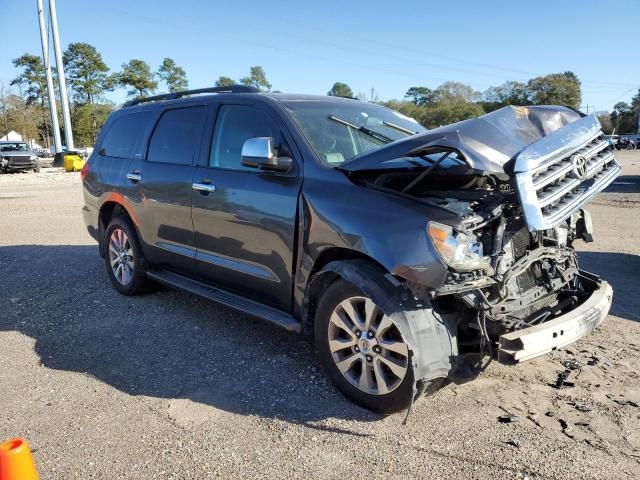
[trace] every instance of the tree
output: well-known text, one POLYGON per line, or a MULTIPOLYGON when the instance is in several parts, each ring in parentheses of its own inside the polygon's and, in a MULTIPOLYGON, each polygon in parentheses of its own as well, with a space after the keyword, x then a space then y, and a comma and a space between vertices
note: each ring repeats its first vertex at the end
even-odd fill
POLYGON ((89 146, 95 144, 95 128, 100 129, 106 121, 108 116, 113 110, 113 104, 98 103, 94 104, 78 104, 74 105, 71 111, 71 121, 74 134, 75 143, 80 146, 89 146))
POLYGON ((341 82, 335 82, 332 87, 327 93, 328 96, 344 97, 349 98, 353 98, 354 96, 352 89, 346 84, 341 82))
POLYGON ((185 90, 188 88, 188 83, 184 69, 178 66, 173 59, 166 57, 163 61, 158 70, 157 74, 159 78, 165 82, 169 91, 174 92, 185 90))
POLYGON ((638 125, 640 113, 640 88, 629 104, 625 102, 619 102, 614 105, 613 110, 610 115, 612 123, 615 128, 617 133, 633 133, 638 132, 640 126, 638 125))
POLYGON ((113 82, 110 76, 108 75, 109 69, 103 60, 101 55, 94 46, 87 43, 76 42, 70 44, 63 56, 63 61, 65 68, 65 72, 68 77, 71 88, 73 92, 73 99, 80 104, 93 104, 104 92, 113 89, 113 82))
MULTIPOLYGON (((73 100, 80 105, 88 105, 87 110, 90 114, 87 118, 92 140, 83 144, 87 145, 94 143, 98 132, 98 123, 93 107, 96 100, 100 99, 105 92, 113 89, 114 80, 112 76, 108 75, 109 69, 103 60, 101 55, 94 46, 87 43, 76 42, 70 44, 63 56, 63 61, 65 68, 65 72, 68 76, 70 85, 73 92, 73 100)), ((74 131, 79 127, 74 124, 74 131)))
POLYGON ((248 77, 244 77, 240 79, 240 83, 247 86, 250 86, 262 91, 270 91, 272 86, 267 80, 265 72, 261 66, 252 66, 250 69, 250 74, 248 77))
POLYGON ((581 84, 576 75, 572 72, 564 72, 533 78, 527 83, 528 99, 530 103, 538 105, 564 105, 573 108, 578 108, 581 103, 581 84))
POLYGON ((432 100, 433 95, 433 91, 426 87, 410 87, 405 94, 405 98, 410 98, 411 102, 418 106, 423 106, 429 104, 432 100))
POLYGON ((474 90, 471 86, 458 82, 445 82, 434 90, 432 94, 431 103, 440 103, 463 102, 470 103, 479 101, 481 97, 480 93, 474 90))
POLYGON ((363 92, 359 92, 357 96, 357 99, 363 102, 368 103, 380 103, 380 99, 379 96, 376 91, 372 86, 369 93, 363 92))
POLYGON ((115 75, 118 84, 123 87, 132 87, 128 90, 127 94, 136 98, 141 98, 147 96, 155 90, 158 85, 154 78, 149 65, 142 60, 136 59, 132 59, 127 63, 122 65, 122 71, 115 75))
POLYGON ((224 76, 220 76, 216 81, 215 83, 216 87, 226 87, 238 84, 235 80, 229 77, 224 76))
MULTIPOLYGON (((39 126, 40 132, 45 144, 49 145, 49 110, 47 106, 48 97, 46 76, 44 64, 39 56, 26 53, 21 56, 12 60, 14 67, 21 69, 20 74, 9 83, 18 87, 21 96, 25 101, 25 107, 23 112, 26 116, 27 106, 38 105, 41 122, 39 126)), ((24 123, 28 123, 25 118, 24 123)))
POLYGON ((10 131, 9 127, 8 118, 8 97, 10 93, 5 89, 4 84, 0 82, 0 137, 4 136, 10 131))
POLYGON ((501 85, 492 87, 486 90, 483 95, 483 104, 486 110, 491 111, 507 105, 527 105, 529 102, 529 96, 527 88, 527 84, 515 81, 507 81, 501 85))
POLYGON ((606 134, 612 134, 613 130, 613 122, 611 118, 611 114, 605 110, 601 112, 597 112, 596 115, 602 127, 603 132, 606 134))

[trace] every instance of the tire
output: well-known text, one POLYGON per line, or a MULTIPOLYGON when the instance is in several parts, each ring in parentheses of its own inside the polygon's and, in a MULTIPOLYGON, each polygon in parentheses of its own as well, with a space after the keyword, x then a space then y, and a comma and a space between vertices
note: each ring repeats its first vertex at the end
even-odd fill
POLYGON ((353 285, 341 279, 329 286, 319 301, 314 322, 314 335, 320 361, 329 377, 341 392, 354 403, 373 411, 384 414, 391 414, 407 408, 413 394, 414 374, 408 349, 398 330, 393 323, 369 298, 353 285), (352 316, 359 317, 353 322, 352 316), (357 325, 364 327, 361 331, 357 325), (393 347, 395 351, 386 349, 393 347))
POLYGON ((147 265, 140 247, 136 232, 129 220, 122 217, 115 217, 110 222, 105 232, 104 243, 104 257, 107 273, 115 289, 121 294, 130 296, 144 293, 149 290, 150 282, 146 275, 147 265))

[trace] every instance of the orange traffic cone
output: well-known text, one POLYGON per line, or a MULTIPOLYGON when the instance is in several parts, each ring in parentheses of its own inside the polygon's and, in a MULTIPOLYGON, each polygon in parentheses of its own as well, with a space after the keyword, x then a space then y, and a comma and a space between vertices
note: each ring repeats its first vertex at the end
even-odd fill
POLYGON ((28 444, 23 438, 16 438, 0 444, 0 480, 38 480, 38 476, 28 444))

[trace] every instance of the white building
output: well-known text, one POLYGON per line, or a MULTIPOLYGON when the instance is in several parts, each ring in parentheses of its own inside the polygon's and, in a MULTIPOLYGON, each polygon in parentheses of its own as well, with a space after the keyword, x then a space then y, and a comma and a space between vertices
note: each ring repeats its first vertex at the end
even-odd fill
POLYGON ((17 132, 12 130, 7 133, 7 135, 0 137, 0 141, 9 141, 24 142, 30 145, 31 149, 39 148, 43 148, 32 139, 26 140, 23 139, 22 135, 17 132))

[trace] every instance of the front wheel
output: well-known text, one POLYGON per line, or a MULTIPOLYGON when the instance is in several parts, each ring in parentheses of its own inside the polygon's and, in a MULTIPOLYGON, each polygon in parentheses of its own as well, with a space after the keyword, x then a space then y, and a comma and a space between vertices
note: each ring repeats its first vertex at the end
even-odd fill
POLYGON ((320 359, 328 375, 340 390, 355 403, 368 409, 385 414, 394 413, 409 406, 413 394, 414 376, 409 349, 396 325, 374 302, 353 285, 343 280, 338 280, 330 286, 320 300, 315 319, 315 339, 320 359))

